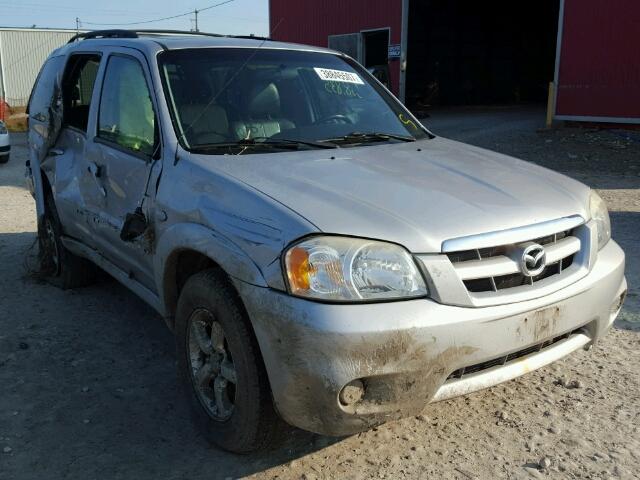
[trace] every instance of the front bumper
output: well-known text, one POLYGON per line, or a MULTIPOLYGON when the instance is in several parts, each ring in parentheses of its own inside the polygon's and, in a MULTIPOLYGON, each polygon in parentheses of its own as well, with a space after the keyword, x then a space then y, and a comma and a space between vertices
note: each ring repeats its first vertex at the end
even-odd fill
POLYGON ((459 307, 439 304, 427 299, 373 304, 340 305, 311 302, 268 289, 241 283, 238 287, 253 324, 268 374, 276 407, 283 419, 300 428, 327 435, 343 435, 355 433, 384 422, 420 413, 428 403, 488 387, 545 365, 578 348, 591 344, 604 335, 619 311, 618 303, 627 288, 624 273, 624 252, 611 240, 600 252, 591 272, 579 281, 548 296, 522 302, 482 308, 459 307), (523 350, 553 340, 557 341, 543 349, 459 378, 448 378, 454 372, 523 350), (363 381, 366 391, 361 401, 345 407, 338 398, 344 385, 358 379, 363 381), (559 335, 574 335, 558 340, 559 335))

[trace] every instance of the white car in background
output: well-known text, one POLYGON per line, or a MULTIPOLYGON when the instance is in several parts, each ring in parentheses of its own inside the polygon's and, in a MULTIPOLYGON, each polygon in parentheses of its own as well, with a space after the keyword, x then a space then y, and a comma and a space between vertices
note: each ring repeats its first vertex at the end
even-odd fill
POLYGON ((0 119, 0 163, 7 163, 9 159, 10 149, 10 142, 9 133, 5 123, 0 119))

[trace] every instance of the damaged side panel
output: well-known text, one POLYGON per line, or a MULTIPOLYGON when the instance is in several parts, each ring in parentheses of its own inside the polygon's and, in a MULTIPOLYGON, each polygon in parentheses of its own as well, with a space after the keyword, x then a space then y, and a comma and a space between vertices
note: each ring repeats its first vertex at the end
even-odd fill
POLYGON ((161 153, 161 139, 152 81, 141 53, 132 49, 114 47, 103 50, 91 103, 87 139, 82 156, 77 163, 78 189, 82 198, 76 215, 81 215, 92 237, 84 243, 92 244, 110 261, 151 291, 156 292, 152 255, 155 249, 153 218, 155 196, 148 189, 149 185, 154 185, 162 170, 161 153), (140 221, 132 229, 132 219, 140 221))
POLYGON ((29 162, 32 178, 36 203, 36 209, 39 228, 44 214, 44 191, 43 180, 40 173, 41 167, 58 137, 62 123, 62 110, 61 77, 65 56, 52 56, 44 64, 39 74, 30 98, 28 107, 29 121, 28 143, 29 147, 29 162))
POLYGON ((282 290, 284 286, 279 259, 283 248, 294 239, 318 230, 302 217, 293 217, 282 205, 267 198, 259 192, 211 168, 216 158, 208 159, 209 165, 199 165, 200 158, 181 159, 176 165, 165 165, 164 177, 170 177, 171 181, 161 181, 157 192, 156 206, 164 221, 156 223, 157 247, 153 268, 160 278, 158 288, 166 304, 175 303, 175 290, 171 284, 177 268, 176 262, 180 252, 187 250, 201 253, 219 265, 233 279, 264 287, 268 286, 282 290))

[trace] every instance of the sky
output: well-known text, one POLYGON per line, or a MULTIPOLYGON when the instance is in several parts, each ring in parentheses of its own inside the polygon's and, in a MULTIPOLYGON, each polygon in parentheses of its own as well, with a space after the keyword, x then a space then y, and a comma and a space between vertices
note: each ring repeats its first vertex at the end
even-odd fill
MULTIPOLYGON (((173 0, 108 0, 104 1, 88 0, 0 0, 0 27, 43 27, 76 29, 76 16, 80 19, 82 29, 133 28, 147 29, 152 28, 189 30, 194 27, 193 14, 156 22, 124 26, 112 25, 93 25, 97 23, 110 24, 147 21, 181 14, 196 9, 203 9, 223 2, 226 0, 188 0, 184 2, 173 0)), ((268 0, 230 0, 228 3, 201 12, 198 16, 198 26, 200 31, 228 34, 254 34, 262 36, 268 35, 268 0)))

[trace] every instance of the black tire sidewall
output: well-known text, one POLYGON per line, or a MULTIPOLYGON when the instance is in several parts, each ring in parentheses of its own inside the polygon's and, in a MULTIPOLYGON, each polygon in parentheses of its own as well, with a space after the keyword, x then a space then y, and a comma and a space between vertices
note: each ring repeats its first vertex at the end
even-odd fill
POLYGON ((39 233, 40 238, 39 241, 41 269, 43 273, 53 278, 59 278, 64 268, 64 249, 61 243, 62 230, 53 201, 50 195, 45 196, 45 213, 39 233), (47 258, 48 253, 45 249, 45 243, 47 235, 47 223, 50 223, 55 239, 56 254, 58 259, 58 264, 55 271, 49 270, 54 261, 47 258))
POLYGON ((188 280, 180 295, 176 315, 175 331, 176 337, 178 372, 180 382, 187 396, 195 423, 208 441, 226 450, 238 453, 245 453, 261 447, 268 432, 261 430, 265 423, 265 389, 266 378, 261 369, 261 360, 253 334, 248 324, 248 319, 236 292, 214 271, 206 271, 195 275, 188 280), (211 418, 201 404, 193 385, 188 348, 189 325, 193 312, 198 309, 207 309, 222 327, 233 359, 237 380, 233 414, 228 420, 218 421, 211 418))
POLYGON ((42 221, 38 228, 39 243, 40 251, 40 267, 42 273, 50 283, 64 290, 89 285, 95 281, 97 270, 95 266, 88 260, 77 256, 67 250, 62 242, 63 230, 52 195, 48 192, 45 196, 45 213, 42 221), (50 222, 54 234, 58 260, 58 266, 56 271, 46 271, 47 267, 43 243, 43 239, 46 235, 46 222, 50 222))

